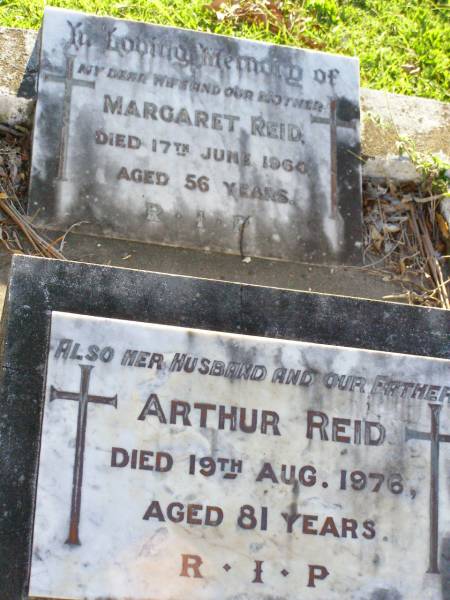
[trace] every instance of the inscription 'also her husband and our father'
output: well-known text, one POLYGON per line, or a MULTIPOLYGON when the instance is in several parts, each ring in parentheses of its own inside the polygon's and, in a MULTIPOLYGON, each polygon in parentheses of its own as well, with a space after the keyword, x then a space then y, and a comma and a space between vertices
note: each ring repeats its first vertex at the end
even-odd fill
POLYGON ((175 29, 87 16, 49 8, 45 13, 36 126, 34 142, 30 211, 49 226, 65 226, 79 220, 89 221, 86 230, 132 239, 303 261, 359 262, 361 249, 361 224, 359 146, 359 96, 357 63, 354 59, 175 29))

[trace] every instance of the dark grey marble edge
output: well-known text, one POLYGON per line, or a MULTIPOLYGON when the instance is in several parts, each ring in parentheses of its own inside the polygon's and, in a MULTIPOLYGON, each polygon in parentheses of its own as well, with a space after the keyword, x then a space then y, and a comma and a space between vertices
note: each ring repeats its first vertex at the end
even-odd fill
POLYGON ((167 324, 226 332, 372 349, 450 359, 450 311, 413 307, 406 305, 232 283, 66 261, 17 256, 13 258, 2 328, 3 333, 0 410, 0 600, 24 600, 27 596, 41 426, 50 317, 53 310, 98 316, 167 324))

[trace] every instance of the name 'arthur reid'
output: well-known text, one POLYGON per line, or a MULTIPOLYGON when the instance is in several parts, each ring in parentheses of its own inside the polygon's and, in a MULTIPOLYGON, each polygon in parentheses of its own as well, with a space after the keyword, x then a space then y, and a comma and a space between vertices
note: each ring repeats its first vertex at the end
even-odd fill
MULTIPOLYGON (((151 417, 156 418, 160 424, 179 425, 186 427, 196 426, 202 428, 212 428, 220 430, 237 431, 248 434, 258 432, 267 435, 281 436, 280 416, 276 411, 244 408, 238 406, 218 404, 204 401, 191 403, 186 401, 171 399, 168 408, 164 408, 157 393, 151 393, 138 417, 139 421, 144 421, 151 417)), ((338 417, 330 417, 322 411, 306 410, 306 438, 342 443, 359 445, 378 446, 384 443, 386 435, 385 427, 378 422, 338 417)))

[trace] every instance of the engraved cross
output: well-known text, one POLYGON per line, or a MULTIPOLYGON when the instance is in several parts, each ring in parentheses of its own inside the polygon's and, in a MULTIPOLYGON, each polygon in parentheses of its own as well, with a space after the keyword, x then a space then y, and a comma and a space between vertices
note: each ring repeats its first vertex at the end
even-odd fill
POLYGON ((450 443, 450 435, 441 434, 439 430, 440 412, 443 406, 429 403, 431 414, 431 433, 422 432, 406 428, 406 441, 413 439, 427 441, 431 442, 430 479, 430 502, 429 506, 430 520, 429 563, 427 572, 437 574, 440 572, 438 567, 439 523, 439 449, 440 443, 450 443))
POLYGON ((328 118, 311 115, 311 123, 329 124, 330 136, 330 158, 331 180, 331 216, 335 219, 337 212, 337 128, 339 127, 356 130, 355 124, 345 121, 339 120, 337 117, 337 98, 332 98, 330 102, 330 117, 328 118))
POLYGON ((72 545, 80 545, 79 534, 79 529, 81 502, 83 471, 87 418, 87 413, 88 403, 106 404, 117 408, 117 395, 110 397, 105 397, 93 395, 89 395, 89 387, 90 377, 93 366, 80 364, 81 376, 80 391, 76 393, 58 390, 51 386, 50 389, 50 401, 57 399, 78 401, 78 413, 73 476, 70 521, 69 532, 66 543, 72 545))
POLYGON ((64 76, 47 73, 44 74, 44 80, 59 83, 63 82, 65 87, 64 91, 63 110, 62 123, 59 150, 59 162, 58 175, 57 179, 63 181, 67 181, 67 175, 66 170, 67 166, 68 140, 70 121, 72 91, 75 86, 95 89, 95 82, 73 78, 75 57, 71 56, 66 56, 66 71, 64 76))

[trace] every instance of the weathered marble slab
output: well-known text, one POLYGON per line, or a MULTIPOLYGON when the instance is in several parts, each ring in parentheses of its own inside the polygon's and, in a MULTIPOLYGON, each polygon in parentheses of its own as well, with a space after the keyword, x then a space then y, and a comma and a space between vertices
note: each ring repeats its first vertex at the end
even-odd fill
MULTIPOLYGON (((320 344, 325 357, 328 351, 323 345, 329 345, 407 354, 401 358, 405 367, 395 375, 397 379, 432 383, 439 386, 448 374, 443 378, 441 365, 450 365, 450 317, 448 311, 294 291, 169 275, 126 269, 21 256, 12 259, 11 277, 2 318, 0 388, 0 578, 1 600, 24 600, 29 597, 29 587, 35 524, 37 483, 42 439, 52 439, 42 435, 42 426, 48 409, 61 411, 61 419, 53 430, 63 459, 71 462, 59 475, 58 501, 67 502, 54 518, 65 519, 62 552, 66 552, 66 544, 72 502, 71 491, 75 453, 78 402, 75 398, 80 389, 81 370, 78 364, 86 364, 91 361, 55 358, 48 352, 53 314, 63 312, 73 314, 67 321, 67 337, 74 323, 83 321, 82 315, 105 318, 103 325, 117 322, 117 327, 123 327, 124 334, 104 339, 104 327, 95 327, 98 345, 110 345, 120 349, 126 343, 139 350, 156 352, 149 335, 137 334, 128 339, 135 326, 141 333, 147 326, 138 323, 129 325, 125 321, 136 321, 150 324, 147 331, 158 332, 166 326, 168 331, 180 332, 180 340, 186 337, 185 330, 203 330, 200 347, 201 355, 213 349, 219 358, 226 353, 226 344, 217 347, 217 340, 232 340, 239 344, 237 350, 242 351, 250 344, 267 363, 268 369, 273 367, 273 348, 283 349, 278 358, 286 361, 286 366, 291 367, 288 348, 301 348, 299 342, 311 344, 307 359, 314 365, 316 344, 320 344), (50 403, 49 388, 52 384, 59 393, 50 403), (54 381, 47 377, 47 365, 54 371, 54 381), (71 392, 69 399, 61 398, 61 392, 71 392), (54 370, 57 365, 63 371, 61 376, 54 370), (419 361, 413 354, 429 357, 419 361), (66 432, 62 433, 59 422, 66 432)), ((245 503, 272 507, 268 517, 268 530, 260 533, 267 546, 248 548, 248 541, 257 533, 238 529, 230 531, 232 535, 243 536, 243 545, 234 547, 237 557, 243 556, 241 565, 240 558, 226 563, 228 555, 224 557, 223 565, 228 564, 233 569, 228 572, 234 577, 225 579, 227 593, 232 594, 236 582, 250 586, 250 593, 268 600, 271 594, 264 591, 280 579, 302 583, 298 593, 311 592, 305 585, 309 556, 315 556, 317 540, 323 541, 324 558, 329 558, 329 548, 337 546, 350 549, 349 559, 359 561, 358 552, 370 554, 381 544, 383 552, 389 552, 384 547, 380 535, 391 522, 385 513, 386 502, 390 501, 401 519, 401 533, 409 539, 411 528, 418 538, 411 547, 417 549, 420 539, 423 549, 413 554, 411 559, 417 568, 412 577, 413 582, 430 580, 431 591, 442 590, 439 600, 448 600, 447 591, 450 587, 449 535, 447 526, 448 510, 448 444, 447 399, 442 402, 439 428, 443 435, 440 439, 439 526, 438 534, 439 574, 425 575, 423 569, 428 569, 419 560, 429 561, 430 522, 426 520, 430 487, 431 444, 426 440, 410 439, 400 447, 400 455, 396 451, 400 442, 397 433, 403 427, 425 432, 431 432, 431 414, 426 415, 428 400, 416 407, 404 398, 400 404, 406 412, 397 419, 396 414, 386 419, 386 413, 400 406, 397 400, 386 397, 383 406, 375 399, 369 399, 367 394, 339 394, 339 400, 330 407, 329 392, 319 381, 316 390, 317 400, 311 398, 312 388, 271 383, 266 380, 230 383, 228 379, 204 375, 201 383, 200 391, 202 395, 213 387, 224 399, 221 404, 229 403, 240 407, 242 402, 247 406, 280 412, 283 433, 280 437, 267 434, 245 434, 249 439, 253 436, 260 438, 256 459, 252 449, 237 431, 219 430, 210 422, 210 430, 217 433, 216 448, 251 455, 252 460, 235 481, 227 479, 191 477, 205 489, 211 489, 210 505, 217 496, 218 485, 221 493, 217 505, 226 509, 227 519, 236 518, 236 505, 246 491, 245 503), (280 575, 282 568, 274 559, 275 553, 273 539, 278 536, 281 549, 280 560, 285 559, 290 540, 298 539, 299 530, 289 536, 280 529, 272 529, 280 526, 278 509, 286 502, 286 492, 290 503, 296 500, 299 507, 304 499, 311 503, 311 511, 303 514, 324 515, 325 507, 331 511, 329 516, 351 518, 350 509, 359 518, 376 519, 376 536, 373 540, 338 538, 331 534, 320 536, 301 534, 302 542, 306 541, 305 550, 301 549, 301 560, 293 564, 293 569, 286 568, 290 575, 280 575), (386 443, 379 447, 371 447, 312 439, 304 454, 294 454, 290 447, 305 447, 304 415, 310 406, 332 417, 379 421, 386 426, 386 443), (313 465, 319 470, 317 484, 311 488, 298 484, 298 496, 285 490, 293 488, 285 484, 270 484, 270 505, 261 500, 261 482, 253 481, 253 474, 266 454, 270 458, 275 450, 276 455, 275 464, 313 465), (388 475, 395 468, 403 475, 405 484, 405 496, 392 494, 387 487, 387 479, 383 483, 383 491, 370 493, 366 489, 354 494, 349 489, 340 491, 340 470, 347 470, 347 487, 350 487, 350 471, 357 469, 367 473, 367 466, 388 475), (410 515, 407 525, 404 520, 405 502, 410 489, 423 477, 418 493, 409 502, 410 515), (255 577, 256 560, 264 560, 261 567, 264 584, 252 584, 248 577, 255 577), (229 387, 243 386, 249 389, 246 397, 228 394, 229 387), (304 401, 286 407, 285 401, 295 390, 304 401), (297 428, 285 418, 286 410, 293 410, 293 416, 299 416, 297 428), (230 486, 234 486, 233 491, 236 495, 236 502, 222 492, 230 486), (329 505, 330 493, 335 492, 339 506, 329 505), (388 458, 387 462, 382 460, 373 467, 374 454, 388 458), (286 450, 286 432, 292 438, 286 450), (320 487, 323 480, 330 484, 328 488, 320 487), (268 559, 262 558, 262 552, 268 550, 268 559), (282 545, 283 536, 287 536, 287 545, 282 545), (272 393, 272 401, 268 403, 268 393, 272 393), (323 458, 327 456, 327 465, 323 466, 323 458), (310 496, 315 491, 317 501, 310 496), (364 501, 366 509, 360 508, 364 501), (410 415, 408 405, 414 414, 410 415)), ((161 375, 161 370, 138 367, 122 367, 116 362, 119 353, 109 363, 93 360, 89 388, 89 394, 111 399, 103 404, 90 402, 88 406, 83 484, 92 490, 92 471, 102 484, 106 475, 136 484, 136 495, 130 499, 130 518, 139 521, 138 533, 144 526, 146 533, 151 531, 153 519, 144 520, 135 508, 143 469, 113 468, 107 466, 113 443, 112 436, 119 422, 121 445, 126 449, 138 444, 140 436, 132 435, 124 440, 122 423, 132 423, 137 432, 144 430, 155 417, 148 416, 144 422, 137 419, 138 414, 124 414, 123 398, 127 397, 133 410, 146 399, 147 383, 137 390, 135 383, 142 377, 150 382, 155 380, 155 371, 161 375), (111 448, 102 451, 108 438, 93 440, 91 432, 104 431, 107 422, 112 426, 110 433, 111 448), (124 388, 125 375, 130 379, 130 388, 124 388), (130 401, 131 389, 136 391, 130 401), (112 400, 117 393, 117 404, 112 400)), ((400 562, 398 568, 400 573, 406 573, 401 587, 396 587, 389 575, 383 578, 384 561, 380 566, 380 576, 372 580, 373 591, 366 590, 365 600, 398 599, 400 593, 401 600, 417 600, 418 595, 409 595, 409 574, 400 562)), ((82 492, 79 528, 80 546, 72 545, 72 555, 87 548, 85 509, 88 496, 82 492)), ((317 598, 328 600, 328 595, 321 596, 320 583, 328 591, 336 578, 345 583, 341 576, 323 561, 317 563, 327 567, 331 574, 324 580, 316 583, 317 598)), ((197 427, 198 423, 194 426, 188 426, 179 439, 188 439, 197 432, 196 440, 206 448, 212 435, 205 436, 205 428, 197 427)), ((197 375, 179 374, 172 381, 178 391, 178 377, 189 384, 179 388, 178 400, 189 399, 189 388, 197 375)), ((174 472, 165 473, 144 472, 149 476, 147 492, 150 503, 153 488, 159 492, 161 488, 155 486, 155 480, 178 473, 173 466, 174 472)), ((354 349, 352 356, 370 357, 361 368, 363 376, 365 371, 371 372, 379 363, 366 352, 359 355, 354 349)), ((219 576, 212 563, 208 564, 209 552, 202 569, 207 568, 208 583, 215 582, 219 576)), ((340 357, 331 368, 327 361, 322 361, 317 370, 333 368, 338 372, 346 351, 336 351, 340 357)), ((130 556, 134 556, 135 548, 128 547, 121 550, 119 572, 130 556)), ((402 537, 396 530, 395 536, 387 536, 395 554, 402 537)), ((105 519, 110 519, 115 496, 111 496, 104 506, 105 519)), ((162 526, 176 527, 176 535, 186 531, 186 525, 161 522, 162 526)), ((223 529, 221 525, 213 530, 227 541, 230 527, 223 529)), ((386 372, 390 373, 399 362, 394 354, 382 354, 393 359, 392 366, 387 365, 386 372)), ((197 543, 201 526, 189 525, 193 530, 192 543, 197 543)), ((161 424, 161 440, 171 428, 176 431, 178 426, 161 424)), ((177 458, 176 469, 180 466, 180 446, 175 443, 173 451, 177 458)), ((197 336, 189 336, 193 347, 185 351, 190 352, 198 347, 197 336)), ((123 525, 118 519, 114 524, 112 535, 116 529, 123 535, 123 525)), ((170 489, 182 495, 177 483, 170 481, 170 489)), ((191 454, 190 445, 181 445, 185 457, 191 454)), ((161 405, 167 411, 167 397, 161 393, 161 405)), ((81 346, 75 352, 85 359, 86 349, 81 346)), ((352 572, 350 577, 363 579, 363 572, 352 572)), ((151 436, 143 440, 154 446, 157 441, 151 436)), ((173 556, 170 567, 182 568, 173 556)), ((123 515, 127 507, 120 504, 117 515, 123 515)), ((358 588, 349 593, 350 598, 357 598, 358 588)), ((88 527, 101 526, 101 520, 96 524, 88 521, 88 527)), ((204 540, 207 546, 211 533, 206 532, 204 540)), ((83 332, 82 340, 90 338, 91 333, 83 332)), ((190 488, 194 497, 188 501, 195 503, 195 488, 190 488)), ((274 597, 282 598, 284 592, 282 588, 274 597)), ((402 562, 410 560, 409 553, 405 553, 402 562)), ((192 418, 198 417, 198 409, 193 409, 192 418)), ((185 578, 188 586, 194 584, 189 578, 185 578)), ((182 599, 195 596, 182 593, 182 599)), ((352 365, 359 370, 360 360, 352 365)), ((365 564, 365 569, 373 569, 372 564, 365 564)), ((161 379, 162 387, 167 385, 166 379, 161 379)), ((167 490, 163 490, 161 497, 165 499, 167 490)), ((164 343, 161 348, 170 355, 164 343)), ((39 570, 33 569, 34 576, 39 575, 39 570)), ((109 573, 114 580, 116 570, 109 573)), ((124 492, 120 486, 119 500, 124 492)), ((169 436, 170 444, 176 438, 169 436)), ((211 557, 218 554, 211 550, 211 557)), ((107 541, 106 548, 113 547, 107 541)))
POLYGON ((47 7, 44 18, 38 96, 34 135, 29 212, 40 225, 62 229, 81 221, 81 231, 136 240, 302 262, 354 264, 361 261, 361 195, 359 147, 359 80, 357 59, 178 29, 96 17, 47 7))
POLYGON ((29 597, 126 600, 225 599, 372 599, 436 600, 444 598, 443 583, 450 531, 449 463, 450 457, 450 398, 449 361, 145 323, 52 312, 33 540, 29 597))

